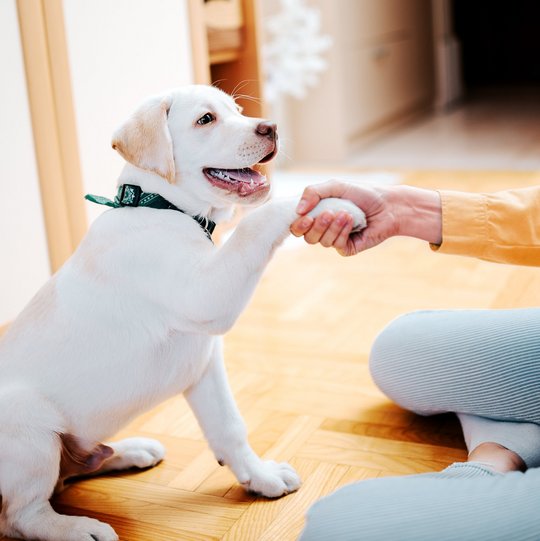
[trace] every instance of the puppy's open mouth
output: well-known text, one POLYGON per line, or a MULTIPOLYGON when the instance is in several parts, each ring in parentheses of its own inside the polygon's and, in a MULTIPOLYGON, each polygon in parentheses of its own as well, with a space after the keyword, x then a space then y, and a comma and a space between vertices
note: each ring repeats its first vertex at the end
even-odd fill
POLYGON ((225 190, 236 193, 242 197, 251 195, 255 193, 269 188, 269 184, 266 179, 266 177, 256 170, 252 168, 246 167, 247 168, 234 169, 205 168, 203 172, 212 185, 225 190))

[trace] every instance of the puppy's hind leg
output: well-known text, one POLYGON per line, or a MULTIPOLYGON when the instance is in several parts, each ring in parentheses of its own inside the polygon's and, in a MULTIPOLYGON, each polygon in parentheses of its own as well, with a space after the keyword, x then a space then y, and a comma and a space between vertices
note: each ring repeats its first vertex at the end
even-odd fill
POLYGON ((55 512, 48 501, 51 496, 59 475, 60 467, 61 442, 56 430, 60 427, 59 417, 49 403, 29 390, 19 392, 0 392, 0 492, 2 496, 2 509, 0 515, 0 534, 11 537, 44 541, 117 541, 118 537, 111 527, 94 519, 61 515, 55 512))
POLYGON ((140 437, 133 437, 124 439, 117 442, 108 443, 107 447, 111 448, 113 452, 112 456, 104 461, 101 467, 91 474, 96 475, 106 473, 110 471, 124 470, 132 468, 138 468, 140 469, 152 467, 156 465, 163 460, 165 454, 165 450, 162 444, 158 441, 153 439, 140 437))
POLYGON ((152 467, 161 462, 165 454, 165 449, 159 441, 153 439, 140 437, 128 438, 116 442, 105 444, 95 443, 70 435, 62 435, 62 451, 60 477, 54 491, 59 494, 64 488, 64 480, 76 477, 82 477, 99 475, 114 471, 119 471, 134 468, 142 469, 152 467))

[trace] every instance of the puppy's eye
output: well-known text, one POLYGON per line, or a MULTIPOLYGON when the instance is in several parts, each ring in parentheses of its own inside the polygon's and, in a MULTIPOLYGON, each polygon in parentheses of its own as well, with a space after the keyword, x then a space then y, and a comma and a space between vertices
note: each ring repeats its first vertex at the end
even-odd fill
POLYGON ((197 124, 199 125, 203 125, 208 124, 214 121, 215 120, 215 116, 211 113, 207 113, 197 120, 197 124))

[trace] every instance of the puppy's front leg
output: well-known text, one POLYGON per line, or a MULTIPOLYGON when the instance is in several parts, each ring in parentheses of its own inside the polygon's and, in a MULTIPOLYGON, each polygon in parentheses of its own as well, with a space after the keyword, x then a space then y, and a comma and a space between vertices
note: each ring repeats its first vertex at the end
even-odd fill
MULTIPOLYGON (((190 308, 189 317, 192 322, 196 322, 200 328, 211 334, 223 334, 230 329, 248 302, 262 274, 274 251, 290 233, 290 226, 297 216, 296 211, 297 199, 270 202, 255 210, 241 221, 234 232, 224 245, 213 253, 201 266, 197 267, 197 283, 199 287, 183 291, 183 295, 191 296, 182 305, 190 308), (200 292, 202 288, 205 293, 205 299, 211 299, 211 304, 200 302, 200 292)), ((326 209, 335 213, 343 210, 352 214, 351 209, 355 209, 354 205, 348 201, 332 198, 328 198, 319 203, 310 214, 314 217, 326 209)), ((357 212, 363 215, 357 207, 357 212)))
POLYGON ((247 440, 247 431, 237 407, 228 383, 222 356, 222 342, 220 338, 216 338, 211 362, 201 379, 186 392, 186 397, 190 404, 217 460, 220 464, 229 466, 238 480, 247 490, 272 498, 278 497, 297 490, 300 485, 300 480, 294 469, 288 464, 261 460, 251 448, 247 440))
POLYGON ((252 212, 241 221, 229 239, 197 268, 196 280, 198 287, 181 291, 183 296, 187 295, 188 299, 182 302, 183 308, 188 307, 190 320, 197 323, 200 328, 211 334, 223 334, 230 329, 250 299, 259 280, 276 247, 288 236, 290 225, 295 219, 295 200, 268 203, 252 212), (200 290, 204 291, 205 299, 211 299, 211 303, 200 301, 200 290))

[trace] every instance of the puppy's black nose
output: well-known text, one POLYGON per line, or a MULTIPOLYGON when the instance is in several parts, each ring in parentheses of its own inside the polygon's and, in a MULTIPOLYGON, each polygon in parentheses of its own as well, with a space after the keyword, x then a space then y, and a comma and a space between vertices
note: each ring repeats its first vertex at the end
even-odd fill
POLYGON ((277 126, 275 123, 266 120, 261 122, 257 125, 256 132, 257 134, 265 136, 272 140, 276 140, 277 126))

